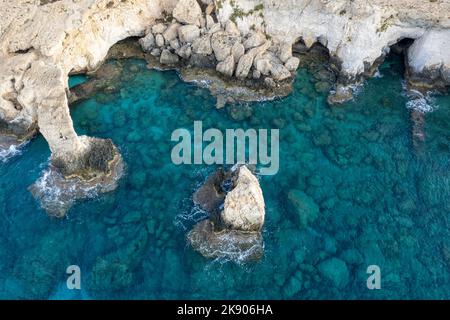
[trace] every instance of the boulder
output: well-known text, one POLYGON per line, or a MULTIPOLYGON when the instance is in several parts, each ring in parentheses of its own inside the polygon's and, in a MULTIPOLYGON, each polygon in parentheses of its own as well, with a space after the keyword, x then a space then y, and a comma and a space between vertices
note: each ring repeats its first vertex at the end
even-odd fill
POLYGON ((176 51, 177 50, 181 47, 179 40, 175 38, 176 39, 171 40, 169 43, 170 47, 174 50, 176 51))
POLYGON ((165 43, 164 37, 160 34, 156 34, 155 39, 155 43, 157 47, 163 47, 165 43))
POLYGON ((293 71, 297 70, 297 69, 299 65, 300 59, 296 57, 291 57, 285 62, 285 66, 289 71, 293 71))
POLYGON ((193 52, 197 54, 207 55, 211 55, 213 52, 211 45, 211 35, 207 34, 199 38, 198 38, 193 42, 192 47, 193 52))
POLYGON ((215 23, 208 29, 208 33, 213 34, 217 32, 222 31, 220 23, 215 23))
POLYGON ((167 42, 169 42, 177 38, 178 34, 178 29, 180 26, 180 24, 176 23, 172 23, 171 25, 167 27, 167 28, 162 34, 164 38, 167 42))
POLYGON ((193 25, 183 25, 185 26, 181 26, 178 28, 178 32, 179 40, 184 43, 191 43, 200 36, 200 30, 197 26, 193 25))
POLYGON ((282 43, 279 48, 279 56, 280 60, 284 63, 290 58, 292 57, 292 44, 288 43, 282 43))
POLYGON ((258 58, 260 59, 255 59, 254 65, 256 70, 260 72, 262 74, 268 76, 272 67, 272 65, 269 59, 265 58, 258 58))
POLYGON ((155 46, 155 38, 154 36, 150 31, 146 36, 138 40, 141 47, 144 52, 150 52, 155 46))
POLYGON ((260 231, 264 223, 265 213, 265 205, 263 195, 258 180, 245 165, 239 168, 238 177, 234 188, 226 195, 224 206, 224 210, 221 217, 224 224, 229 228, 234 230, 249 231, 260 231))
POLYGON ((202 11, 200 6, 196 0, 179 0, 174 9, 172 13, 173 17, 178 21, 184 24, 190 24, 200 26, 200 22, 202 17, 202 11))
POLYGON ((233 56, 235 61, 239 61, 240 58, 244 55, 245 51, 244 45, 242 43, 238 42, 236 42, 233 46, 231 50, 231 52, 233 56))
POLYGON ((225 27, 225 31, 230 34, 233 35, 240 36, 240 32, 236 25, 233 21, 229 20, 226 23, 225 27))
POLYGON ((230 77, 233 75, 235 64, 234 59, 232 55, 231 55, 226 58, 226 59, 222 61, 217 64, 216 69, 218 72, 230 77))
POLYGON ((206 27, 209 31, 211 28, 215 23, 211 15, 207 14, 206 17, 206 27))
POLYGON ((166 25, 162 23, 158 23, 158 24, 153 25, 151 29, 153 34, 162 34, 166 29, 166 25))
POLYGON ((288 201, 293 213, 294 213, 294 218, 301 226, 305 227, 316 220, 319 215, 319 209, 318 205, 314 201, 314 200, 302 191, 295 189, 289 191, 288 196, 288 201))
POLYGON ((171 53, 169 50, 165 49, 161 51, 160 62, 162 64, 172 65, 178 63, 179 59, 179 57, 175 54, 171 53))
POLYGON ((256 47, 257 47, 265 43, 266 40, 266 36, 261 32, 253 32, 244 42, 243 44, 246 50, 256 47))
POLYGON ((263 53, 270 47, 271 43, 270 41, 266 41, 266 43, 261 46, 254 48, 253 48, 241 57, 236 68, 236 77, 243 79, 247 77, 250 70, 252 66, 255 56, 263 53))
POLYGON ((276 84, 274 80, 270 77, 266 77, 264 80, 264 83, 267 87, 272 88, 276 87, 276 84))
POLYGON ((271 63, 270 74, 271 72, 272 78, 276 81, 281 81, 291 77, 291 73, 290 72, 284 65, 276 63, 271 63))
POLYGON ((155 56, 160 56, 161 52, 162 51, 158 48, 154 48, 150 53, 151 55, 157 57, 155 56))
POLYGON ((213 34, 211 38, 211 45, 214 52, 215 56, 218 61, 222 61, 226 59, 231 53, 234 44, 239 41, 239 37, 230 34, 224 31, 220 31, 213 34))

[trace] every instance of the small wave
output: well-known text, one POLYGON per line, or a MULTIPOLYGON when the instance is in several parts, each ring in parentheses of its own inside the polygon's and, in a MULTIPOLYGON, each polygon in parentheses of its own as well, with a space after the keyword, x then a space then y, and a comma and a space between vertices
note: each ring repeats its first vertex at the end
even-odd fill
POLYGON ((435 98, 433 96, 433 92, 428 92, 424 94, 416 90, 407 90, 406 84, 407 83, 403 82, 403 87, 406 93, 405 95, 409 99, 406 103, 406 108, 411 110, 415 110, 424 113, 432 112, 437 109, 435 98))
POLYGON ((177 215, 174 220, 174 225, 184 230, 187 230, 191 225, 200 221, 208 217, 209 215, 208 213, 196 205, 192 207, 190 211, 187 211, 177 215))
POLYGON ((378 68, 373 75, 373 78, 383 78, 383 76, 378 68))
POLYGON ((19 144, 12 144, 7 148, 2 149, 0 146, 0 162, 5 163, 10 159, 16 156, 21 154, 23 150, 23 147, 27 144, 26 142, 19 144))
POLYGON ((123 174, 124 167, 121 160, 116 166, 112 174, 107 180, 95 181, 84 181, 77 178, 64 178, 60 172, 50 165, 48 169, 44 170, 41 177, 33 184, 28 189, 38 201, 43 209, 52 216, 61 217, 65 216, 72 205, 79 199, 90 199, 95 198, 101 193, 112 191, 117 187, 118 181, 123 174))

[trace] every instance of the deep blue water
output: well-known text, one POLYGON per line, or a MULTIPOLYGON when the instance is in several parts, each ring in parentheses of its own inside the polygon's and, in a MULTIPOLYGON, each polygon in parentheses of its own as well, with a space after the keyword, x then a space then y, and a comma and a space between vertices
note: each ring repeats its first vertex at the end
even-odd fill
MULTIPOLYGON (((143 62, 128 60, 118 93, 97 93, 90 99, 74 106, 71 111, 78 134, 111 138, 119 148, 126 163, 126 172, 117 190, 90 200, 78 202, 64 219, 51 218, 43 211, 27 189, 47 168, 50 150, 41 135, 24 147, 22 154, 0 164, 0 298, 41 298, 46 299, 85 298, 166 299, 177 298, 366 299, 450 298, 450 96, 435 96, 433 103, 435 110, 424 115, 425 141, 414 145, 412 138, 412 123, 402 82, 403 71, 399 60, 392 58, 380 68, 382 77, 368 80, 353 101, 340 106, 328 107, 325 94, 315 92, 312 74, 305 69, 298 70, 294 93, 277 101, 236 105, 217 110, 214 99, 208 91, 182 82, 175 73, 147 70, 143 62), (192 130, 194 120, 203 120, 203 128, 280 128, 280 169, 277 175, 259 177, 266 202, 266 222, 264 228, 265 255, 259 263, 241 264, 222 260, 208 261, 186 245, 185 235, 201 215, 193 206, 192 193, 216 167, 196 165, 177 166, 171 163, 170 153, 174 143, 169 140, 173 130, 182 127, 192 130), (319 207, 318 216, 303 224, 289 201, 289 195, 302 195, 319 207), (81 267, 81 290, 67 290, 65 270, 70 264, 81 267), (382 290, 368 290, 366 285, 368 265, 378 265, 381 269, 382 290)), ((71 78, 71 85, 84 80, 71 78)))

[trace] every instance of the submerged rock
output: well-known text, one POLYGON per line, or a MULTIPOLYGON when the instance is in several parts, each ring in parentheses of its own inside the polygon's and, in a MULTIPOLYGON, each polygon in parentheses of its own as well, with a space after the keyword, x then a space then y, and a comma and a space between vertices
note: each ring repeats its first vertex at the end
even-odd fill
POLYGON ((316 220, 319 214, 319 208, 312 198, 307 195, 303 192, 299 190, 294 189, 289 191, 288 195, 288 199, 291 207, 294 214, 294 219, 299 222, 301 226, 305 227, 316 220))
POLYGON ((327 102, 331 105, 337 104, 341 104, 348 101, 352 99, 353 97, 352 89, 348 87, 340 85, 338 85, 335 91, 329 94, 327 102))
POLYGON ((326 279, 330 281, 338 288, 343 288, 347 285, 350 275, 347 266, 345 262, 338 258, 331 258, 320 263, 317 267, 321 275, 326 279))

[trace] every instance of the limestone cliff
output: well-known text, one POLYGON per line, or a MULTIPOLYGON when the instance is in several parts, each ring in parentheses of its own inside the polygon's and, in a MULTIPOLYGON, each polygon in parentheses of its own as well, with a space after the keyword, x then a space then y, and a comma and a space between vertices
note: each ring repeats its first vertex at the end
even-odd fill
POLYGON ((67 103, 68 75, 93 70, 102 62, 111 46, 126 37, 143 36, 142 47, 160 43, 162 49, 154 49, 163 63, 173 63, 186 56, 206 54, 213 54, 219 72, 225 75, 234 75, 240 78, 256 78, 261 75, 270 74, 267 84, 288 78, 298 65, 298 59, 292 56, 292 45, 301 40, 308 46, 318 42, 327 47, 339 73, 337 92, 341 96, 332 101, 345 101, 349 96, 342 86, 358 81, 362 76, 370 74, 392 45, 405 38, 415 40, 407 53, 408 73, 410 81, 445 86, 450 84, 449 70, 450 62, 449 38, 450 34, 450 0, 425 1, 413 0, 332 0, 219 0, 213 1, 179 0, 0 0, 0 133, 14 135, 24 140, 39 130, 47 140, 52 152, 52 162, 66 175, 87 175, 90 168, 104 172, 116 152, 112 143, 97 139, 78 136, 74 130, 67 103), (179 19, 162 33, 155 21, 165 17, 173 17, 179 19), (93 152, 104 153, 98 158, 93 152), (242 43, 234 42, 237 35, 242 43))
POLYGON ((246 33, 253 29, 262 29, 277 42, 287 43, 288 47, 302 39, 308 47, 317 41, 329 49, 331 56, 337 60, 340 68, 341 82, 353 82, 362 74, 369 71, 371 66, 388 52, 390 46, 405 38, 410 38, 416 40, 407 56, 413 72, 421 73, 425 69, 442 69, 446 84, 449 85, 448 72, 450 65, 450 52, 448 48, 450 24, 450 1, 446 0, 425 1, 407 0, 294 0, 239 0, 217 0, 218 17, 221 22, 231 19, 235 21, 242 32, 246 33))
POLYGON ((14 134, 21 138, 27 137, 38 128, 48 142, 52 152, 52 161, 67 174, 77 173, 92 161, 90 153, 92 149, 91 142, 96 140, 96 145, 102 144, 98 139, 94 140, 78 136, 74 130, 68 107, 66 94, 69 74, 91 70, 97 67, 103 60, 112 45, 126 37, 143 35, 146 28, 165 11, 169 12, 173 9, 172 1, 116 0, 65 0, 53 1, 31 0, 1 0, 0 5, 0 127, 1 133, 14 134))

